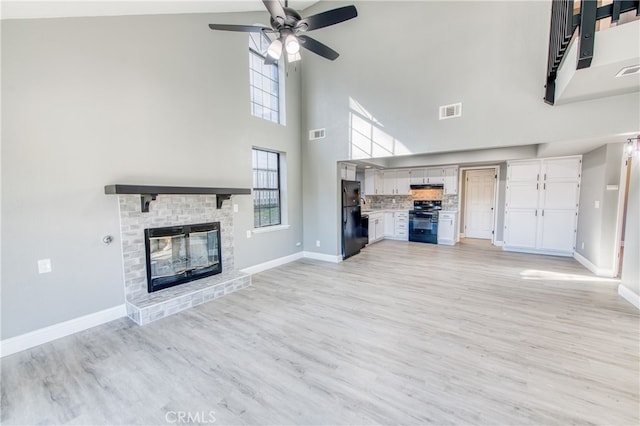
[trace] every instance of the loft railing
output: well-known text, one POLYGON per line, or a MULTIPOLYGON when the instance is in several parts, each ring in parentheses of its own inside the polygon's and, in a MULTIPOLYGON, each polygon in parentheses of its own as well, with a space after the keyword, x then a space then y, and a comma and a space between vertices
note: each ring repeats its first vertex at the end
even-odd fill
POLYGON ((546 80, 544 101, 553 106, 555 99, 555 83, 558 69, 576 30, 579 29, 579 35, 576 41, 578 45, 578 55, 576 69, 588 68, 591 64, 594 48, 597 21, 611 16, 611 23, 618 23, 621 14, 636 9, 636 15, 640 15, 640 0, 615 0, 610 4, 598 7, 596 0, 581 0, 579 13, 574 14, 574 0, 552 0, 548 62, 546 80))

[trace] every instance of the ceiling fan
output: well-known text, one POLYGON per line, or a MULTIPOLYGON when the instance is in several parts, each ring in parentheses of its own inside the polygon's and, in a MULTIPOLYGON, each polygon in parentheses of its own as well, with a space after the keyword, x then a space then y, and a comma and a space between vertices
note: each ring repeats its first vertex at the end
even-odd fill
POLYGON ((284 8, 278 0, 262 0, 271 16, 270 21, 271 28, 265 26, 249 25, 208 24, 212 30, 248 32, 277 33, 276 39, 271 42, 268 48, 265 63, 275 63, 282 55, 283 47, 287 54, 287 58, 290 62, 300 59, 299 50, 302 47, 329 60, 335 60, 339 55, 336 51, 322 43, 302 33, 322 28, 346 21, 357 16, 357 11, 354 5, 337 8, 304 18, 296 11, 288 6, 288 1, 286 0, 284 8))

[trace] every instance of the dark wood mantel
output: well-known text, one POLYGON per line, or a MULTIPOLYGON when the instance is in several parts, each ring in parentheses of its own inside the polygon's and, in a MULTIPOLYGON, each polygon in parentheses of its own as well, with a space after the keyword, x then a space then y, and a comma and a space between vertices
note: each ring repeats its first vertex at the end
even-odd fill
POLYGON ((105 194, 139 194, 141 197, 141 212, 148 212, 150 202, 156 199, 157 195, 163 194, 180 195, 216 195, 216 205, 219 210, 224 200, 230 199, 231 195, 242 195, 251 194, 251 189, 245 188, 224 188, 202 187, 159 186, 118 184, 105 185, 105 194))

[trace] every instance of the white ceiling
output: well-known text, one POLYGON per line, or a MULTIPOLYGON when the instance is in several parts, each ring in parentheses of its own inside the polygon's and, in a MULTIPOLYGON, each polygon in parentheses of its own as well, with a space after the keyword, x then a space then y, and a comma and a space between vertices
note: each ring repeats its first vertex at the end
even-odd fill
MULTIPOLYGON (((0 18, 5 19, 24 19, 103 16, 140 15, 193 13, 218 13, 231 12, 266 11, 262 1, 256 0, 204 0, 198 1, 182 0, 166 1, 144 0, 135 1, 121 0, 98 1, 82 0, 61 1, 47 0, 34 1, 24 0, 2 0, 0 18)), ((302 10, 317 2, 317 0, 293 0, 289 2, 289 6, 297 10, 302 10)))

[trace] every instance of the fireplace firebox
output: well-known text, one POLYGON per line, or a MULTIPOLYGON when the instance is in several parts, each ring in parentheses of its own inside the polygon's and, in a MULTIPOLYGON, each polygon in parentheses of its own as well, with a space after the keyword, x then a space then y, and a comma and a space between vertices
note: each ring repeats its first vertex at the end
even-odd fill
POLYGON ((217 274, 222 272, 220 232, 220 222, 145 229, 146 260, 148 289, 149 293, 217 274))

